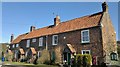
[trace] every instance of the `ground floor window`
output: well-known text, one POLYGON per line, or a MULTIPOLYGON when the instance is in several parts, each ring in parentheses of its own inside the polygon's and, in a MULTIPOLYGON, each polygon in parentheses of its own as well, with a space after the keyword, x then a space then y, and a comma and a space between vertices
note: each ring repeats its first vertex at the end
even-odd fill
POLYGON ((90 54, 90 50, 81 50, 82 54, 90 54))
POLYGON ((110 54, 111 60, 117 60, 117 53, 114 53, 114 52, 110 54))

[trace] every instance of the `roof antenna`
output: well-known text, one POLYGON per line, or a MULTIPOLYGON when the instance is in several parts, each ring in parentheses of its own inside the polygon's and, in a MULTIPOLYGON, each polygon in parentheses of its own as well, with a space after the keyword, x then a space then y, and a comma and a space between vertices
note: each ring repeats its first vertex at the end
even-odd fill
POLYGON ((53 11, 53 15, 55 18, 55 13, 53 11))

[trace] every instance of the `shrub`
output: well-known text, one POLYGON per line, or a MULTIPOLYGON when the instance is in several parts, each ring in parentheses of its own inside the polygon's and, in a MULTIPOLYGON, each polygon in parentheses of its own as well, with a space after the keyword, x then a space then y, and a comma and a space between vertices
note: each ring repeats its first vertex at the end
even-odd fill
POLYGON ((41 53, 41 57, 39 58, 38 59, 38 63, 41 64, 39 63, 45 64, 49 64, 50 62, 50 55, 49 51, 44 49, 41 53))
POLYGON ((91 55, 87 54, 82 54, 84 55, 80 54, 77 54, 76 56, 76 60, 77 62, 79 55, 81 57, 81 61, 84 61, 82 59, 85 55, 87 58, 87 64, 90 65, 91 65, 92 61, 92 59, 91 55))
POLYGON ((5 56, 6 61, 12 61, 14 55, 12 54, 14 53, 9 54, 11 53, 7 53, 5 56))

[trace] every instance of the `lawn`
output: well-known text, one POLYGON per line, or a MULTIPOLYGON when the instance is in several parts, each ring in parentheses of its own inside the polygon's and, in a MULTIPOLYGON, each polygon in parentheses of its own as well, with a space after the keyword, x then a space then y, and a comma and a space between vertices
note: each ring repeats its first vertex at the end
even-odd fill
POLYGON ((7 65, 34 65, 32 64, 25 63, 17 62, 10 62, 6 61, 2 64, 7 65))
POLYGON ((5 67, 11 67, 9 66, 13 67, 17 67, 15 66, 20 67, 18 66, 22 67, 20 66, 25 67, 59 67, 57 66, 50 65, 40 64, 36 65, 27 63, 15 62, 10 62, 6 61, 5 60, 4 65, 8 65, 6 66, 2 66, 5 67))

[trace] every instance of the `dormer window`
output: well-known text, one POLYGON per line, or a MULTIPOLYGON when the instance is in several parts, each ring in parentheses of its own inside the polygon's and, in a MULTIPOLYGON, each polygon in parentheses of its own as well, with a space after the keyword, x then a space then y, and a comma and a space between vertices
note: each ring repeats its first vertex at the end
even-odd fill
POLYGON ((84 43, 89 43, 90 42, 89 31, 90 30, 82 30, 81 33, 81 42, 84 43))
POLYGON ((53 45, 57 45, 58 43, 58 35, 53 35, 52 38, 52 43, 53 45))

